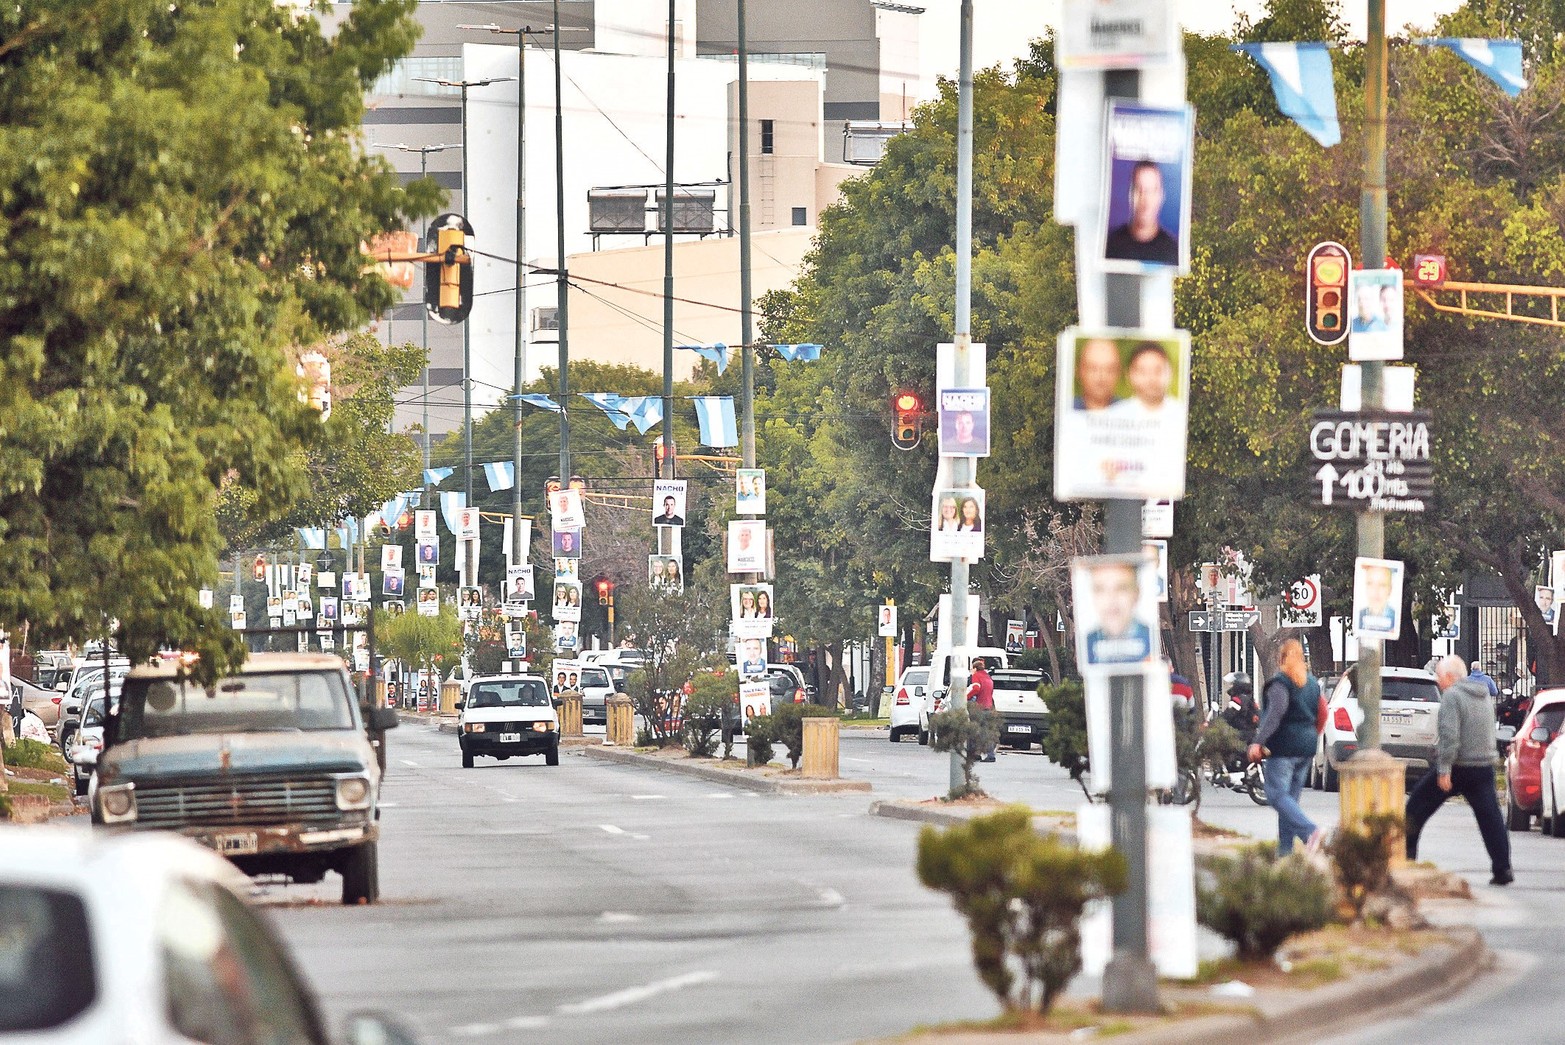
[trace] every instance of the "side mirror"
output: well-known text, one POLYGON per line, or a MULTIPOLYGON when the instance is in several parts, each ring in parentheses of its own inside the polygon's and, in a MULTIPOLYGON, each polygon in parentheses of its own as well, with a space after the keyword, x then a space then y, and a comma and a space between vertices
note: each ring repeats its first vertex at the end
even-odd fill
POLYGON ((64 681, 62 680, 54 685, 54 690, 63 693, 68 691, 69 686, 68 681, 64 681))
POLYGON ((383 731, 398 727, 399 719, 395 709, 383 707, 374 707, 369 714, 369 729, 376 731, 383 731))
POLYGON ((370 1013, 351 1015, 346 1025, 343 1039, 346 1045, 420 1045, 419 1041, 408 1028, 386 1016, 370 1013))
POLYGON ((1534 728, 1529 735, 1530 740, 1539 743, 1544 743, 1550 740, 1552 736, 1551 732, 1547 728, 1539 726, 1534 728))
POLYGON ((460 711, 464 709, 466 705, 466 700, 459 700, 455 702, 454 706, 456 710, 460 711))

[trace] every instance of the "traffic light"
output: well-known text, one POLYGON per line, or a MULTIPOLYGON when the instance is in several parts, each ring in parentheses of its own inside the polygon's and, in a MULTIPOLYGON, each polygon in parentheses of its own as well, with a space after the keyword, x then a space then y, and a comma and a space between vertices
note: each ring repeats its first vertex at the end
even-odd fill
POLYGON ((894 417, 893 434, 893 445, 899 449, 910 450, 918 446, 921 439, 923 403, 916 393, 904 390, 896 393, 893 398, 894 417))
POLYGON ((397 517, 396 526, 397 530, 404 531, 408 529, 412 524, 412 514, 410 508, 404 508, 397 517))
POLYGON ((430 225, 428 233, 429 252, 440 255, 437 259, 425 262, 425 304, 430 317, 441 323, 454 324, 464 321, 471 310, 473 299, 473 260, 466 246, 466 238, 473 235, 473 229, 461 215, 449 213, 440 216, 430 225))
POLYGON ((252 570, 252 577, 255 582, 264 582, 266 578, 266 558, 264 554, 258 554, 255 558, 252 570))
POLYGON ((1348 334, 1347 313, 1348 282, 1351 260, 1347 250, 1339 244, 1327 241, 1316 245, 1309 253, 1306 267, 1308 282, 1306 305, 1306 331, 1313 340, 1324 345, 1340 344, 1348 334))
POLYGON ((612 585, 610 581, 603 579, 597 582, 598 602, 600 606, 606 606, 609 604, 612 585))

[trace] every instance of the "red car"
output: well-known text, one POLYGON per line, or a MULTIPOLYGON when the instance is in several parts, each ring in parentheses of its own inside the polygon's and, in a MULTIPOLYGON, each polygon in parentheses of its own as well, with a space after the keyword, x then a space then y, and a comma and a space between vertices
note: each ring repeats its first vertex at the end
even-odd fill
POLYGON ((1550 742, 1565 724, 1565 688, 1543 690, 1534 697, 1532 706, 1508 750, 1505 760, 1508 799, 1506 813, 1507 825, 1511 831, 1529 831, 1532 818, 1540 814, 1542 805, 1541 760, 1550 742))

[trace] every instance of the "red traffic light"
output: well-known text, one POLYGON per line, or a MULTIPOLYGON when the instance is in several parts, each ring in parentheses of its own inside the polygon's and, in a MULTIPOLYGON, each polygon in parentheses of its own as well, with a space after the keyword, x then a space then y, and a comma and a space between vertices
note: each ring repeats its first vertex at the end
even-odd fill
POLYGON ((897 395, 895 404, 898 411, 906 412, 917 411, 921 405, 919 398, 916 394, 909 392, 902 392, 897 395))
POLYGON ((412 515, 409 509, 404 508, 397 518, 396 527, 399 530, 407 530, 412 524, 412 515))
POLYGON ((597 582, 598 601, 600 605, 607 605, 609 601, 610 596, 613 586, 610 581, 604 579, 597 582))

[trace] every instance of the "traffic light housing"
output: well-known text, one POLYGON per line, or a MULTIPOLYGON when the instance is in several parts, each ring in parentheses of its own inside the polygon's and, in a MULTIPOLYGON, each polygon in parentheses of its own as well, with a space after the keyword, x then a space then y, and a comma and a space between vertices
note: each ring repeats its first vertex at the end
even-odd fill
POLYGON ((612 590, 612 583, 605 579, 597 581, 598 602, 600 606, 608 606, 610 599, 610 594, 612 590))
POLYGON ((1313 340, 1322 345, 1339 345, 1348 335, 1348 288, 1351 259, 1347 249, 1338 243, 1328 241, 1316 245, 1308 255, 1306 267, 1308 286, 1306 292, 1306 331, 1313 340))
POLYGON ((266 578, 266 558, 264 554, 258 554, 255 558, 252 569, 252 577, 255 582, 264 582, 266 578))
POLYGON ((425 304, 430 317, 438 322, 452 324, 463 322, 471 311, 473 300, 473 267, 471 255, 466 245, 466 239, 474 234, 472 228, 460 214, 448 213, 438 217, 429 227, 427 245, 432 253, 440 255, 437 259, 425 262, 425 304))
POLYGON ((918 446, 921 440, 923 407, 920 397, 915 392, 903 390, 894 394, 892 403, 894 412, 893 435, 893 445, 899 449, 910 450, 918 446))

